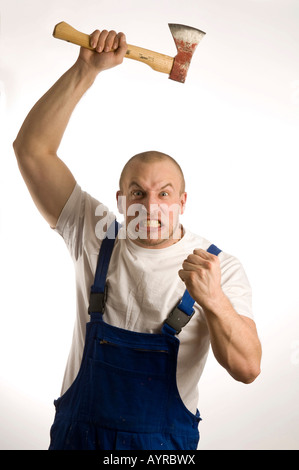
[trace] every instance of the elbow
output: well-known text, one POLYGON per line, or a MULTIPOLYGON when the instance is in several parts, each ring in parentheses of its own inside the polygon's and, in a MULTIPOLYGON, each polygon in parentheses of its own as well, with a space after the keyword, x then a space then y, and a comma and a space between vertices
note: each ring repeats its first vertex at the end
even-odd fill
POLYGON ((19 133, 13 142, 12 146, 16 157, 18 161, 21 161, 27 159, 28 157, 32 158, 33 157, 37 154, 36 143, 30 139, 28 139, 21 134, 23 133, 19 133))
POLYGON ((18 167, 19 170, 24 179, 29 175, 32 174, 34 167, 35 156, 31 153, 29 148, 17 137, 13 144, 12 144, 16 159, 18 167))
POLYGON ((21 138, 17 137, 12 144, 19 168, 21 171, 27 168, 31 168, 32 163, 38 159, 40 155, 43 155, 42 151, 33 148, 32 144, 25 141, 21 138))
POLYGON ((19 152, 20 154, 19 149, 20 149, 19 145, 17 137, 12 144, 14 152, 16 157, 18 158, 19 152))
POLYGON ((13 143, 13 148, 17 163, 19 171, 23 174, 23 171, 26 164, 25 162, 27 161, 26 156, 26 152, 23 145, 22 144, 17 138, 13 143))
POLYGON ((234 374, 231 374, 235 380, 236 380, 245 384, 249 384, 253 383, 260 374, 261 370, 259 366, 255 366, 257 367, 249 367, 244 370, 234 374))
POLYGON ((24 150, 24 146, 18 137, 17 137, 12 144, 15 155, 18 161, 23 158, 24 158, 24 154, 26 153, 24 150))
POLYGON ((261 371, 259 370, 258 372, 254 373, 251 374, 245 377, 242 381, 242 383, 247 384, 249 384, 253 383, 260 374, 261 371))
POLYGON ((48 146, 41 145, 33 139, 27 139, 22 136, 17 136, 12 145, 15 155, 19 164, 22 164, 23 162, 27 162, 39 160, 41 156, 50 155, 55 155, 56 157, 56 152, 52 152, 48 146))

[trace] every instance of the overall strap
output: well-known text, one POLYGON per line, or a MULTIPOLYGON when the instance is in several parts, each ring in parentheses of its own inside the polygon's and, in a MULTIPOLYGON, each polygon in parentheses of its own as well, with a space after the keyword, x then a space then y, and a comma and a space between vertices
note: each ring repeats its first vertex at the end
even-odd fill
POLYGON ((102 313, 103 311, 107 295, 106 282, 106 278, 108 270, 109 264, 117 234, 120 227, 120 224, 115 220, 109 227, 107 231, 106 236, 103 240, 100 249, 96 271, 93 285, 92 285, 90 290, 89 307, 88 312, 89 314, 96 313, 102 313))
MULTIPOLYGON (((191 319, 195 312, 193 307, 195 302, 194 300, 190 295, 187 288, 184 293, 182 298, 178 304, 172 311, 162 327, 172 334, 179 334, 182 329, 191 319)), ((218 256, 221 251, 218 247, 213 244, 211 244, 207 250, 207 252, 218 256)))

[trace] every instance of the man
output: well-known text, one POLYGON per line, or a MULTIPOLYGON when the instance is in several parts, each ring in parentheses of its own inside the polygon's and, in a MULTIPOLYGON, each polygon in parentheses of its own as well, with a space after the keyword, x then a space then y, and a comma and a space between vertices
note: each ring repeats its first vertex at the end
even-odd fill
POLYGON ((62 388, 62 395, 56 402, 56 417, 51 432, 51 449, 137 449, 160 450, 197 449, 198 436, 197 385, 211 344, 214 356, 235 380, 251 383, 260 372, 261 348, 251 310, 251 291, 243 268, 235 258, 222 252, 202 238, 184 229, 178 220, 186 204, 185 183, 181 168, 170 156, 152 150, 135 156, 123 168, 117 199, 120 212, 124 214, 125 221, 116 238, 117 225, 113 214, 104 206, 81 190, 70 171, 57 156, 57 151, 69 119, 77 103, 99 73, 121 63, 127 49, 125 34, 98 30, 90 35, 90 42, 96 51, 82 49, 76 62, 35 105, 25 120, 14 143, 14 147, 20 170, 36 205, 50 226, 62 235, 74 260, 77 285, 77 314, 72 345, 62 388))

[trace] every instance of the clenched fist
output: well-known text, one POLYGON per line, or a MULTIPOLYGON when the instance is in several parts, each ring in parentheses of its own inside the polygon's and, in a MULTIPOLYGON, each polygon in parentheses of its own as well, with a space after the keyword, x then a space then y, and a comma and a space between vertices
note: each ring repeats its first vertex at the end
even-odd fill
POLYGON ((209 253, 202 249, 196 249, 183 261, 182 268, 179 272, 179 275, 185 284, 189 293, 196 302, 203 308, 208 311, 213 311, 216 305, 223 300, 224 294, 221 288, 221 274, 219 258, 215 255, 209 253))
POLYGON ((81 48, 79 58, 79 60, 82 60, 90 66, 94 67, 99 72, 121 64, 126 53, 127 49, 126 37, 125 37, 124 33, 117 33, 113 31, 102 30, 104 31, 95 30, 90 36, 90 46, 94 48, 94 52, 85 48, 81 48))

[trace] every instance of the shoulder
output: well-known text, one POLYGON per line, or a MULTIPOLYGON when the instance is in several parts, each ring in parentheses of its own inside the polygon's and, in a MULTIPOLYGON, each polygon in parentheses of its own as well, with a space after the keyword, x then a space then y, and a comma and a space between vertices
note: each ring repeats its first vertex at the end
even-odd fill
POLYGON ((82 246, 92 244, 93 249, 98 249, 101 241, 105 235, 105 231, 110 224, 115 219, 115 215, 102 203, 96 198, 92 196, 81 188, 77 182, 73 191, 65 205, 60 215, 55 229, 63 238, 73 255, 77 258, 78 254, 82 251, 82 246))

